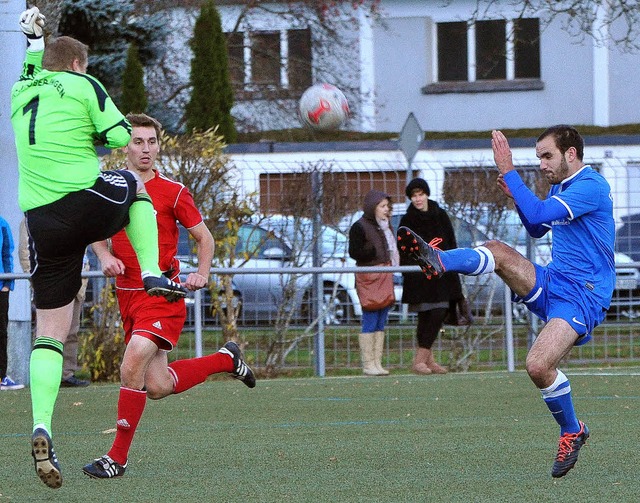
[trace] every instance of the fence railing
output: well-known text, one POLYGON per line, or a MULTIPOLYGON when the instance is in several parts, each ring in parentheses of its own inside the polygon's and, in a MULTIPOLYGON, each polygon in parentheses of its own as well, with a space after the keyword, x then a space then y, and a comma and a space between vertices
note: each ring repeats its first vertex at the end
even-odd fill
MULTIPOLYGON (((489 314, 476 311, 476 322, 470 327, 444 327, 434 346, 438 358, 455 370, 483 369, 512 370, 523 367, 527 351, 542 323, 514 307, 504 283, 498 281, 499 291, 494 295, 489 314)), ((282 370, 313 369, 317 375, 324 375, 326 369, 333 371, 359 368, 360 360, 357 340, 359 332, 359 316, 355 315, 350 318, 327 318, 329 322, 309 330, 311 321, 307 318, 292 320, 285 338, 296 341, 288 352, 282 363, 282 370), (318 359, 318 340, 322 341, 322 365, 318 359)), ((639 361, 640 354, 640 296, 637 289, 617 292, 614 298, 615 304, 605 322, 596 329, 592 343, 574 349, 567 358, 567 364, 590 364, 609 365, 639 361)), ((206 289, 191 293, 188 302, 188 317, 180 344, 174 351, 172 358, 189 358, 216 351, 224 342, 221 328, 215 317, 207 315, 206 289)), ((397 304, 394 317, 389 319, 384 357, 384 364, 392 368, 409 370, 415 347, 415 319, 397 304)), ((313 267, 249 268, 212 268, 213 275, 251 276, 257 284, 260 276, 323 275, 334 273, 351 275, 357 271, 394 271, 398 273, 418 270, 418 267, 376 268, 345 267, 341 268, 313 267)), ((274 317, 265 311, 263 318, 239 319, 240 336, 245 345, 245 352, 252 365, 259 369, 263 366, 273 341, 274 317)), ((95 293, 84 311, 82 333, 92 330, 93 314, 90 308, 98 297, 95 293)), ((333 306, 331 297, 316 299, 319 311, 325 314, 333 306)), ((29 274, 0 274, 0 279, 28 280, 29 274)), ((104 277, 100 271, 88 271, 83 276, 104 282, 104 277)), ((624 266, 639 267, 640 263, 631 263, 624 266)))

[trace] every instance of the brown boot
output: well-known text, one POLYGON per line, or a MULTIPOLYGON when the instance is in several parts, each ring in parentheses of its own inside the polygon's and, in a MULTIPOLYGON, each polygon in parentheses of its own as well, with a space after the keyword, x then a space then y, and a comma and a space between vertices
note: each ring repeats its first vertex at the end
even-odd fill
POLYGON ((430 351, 425 348, 418 347, 415 354, 412 368, 414 373, 424 375, 428 375, 432 373, 432 370, 428 366, 426 362, 427 360, 427 351, 430 351))
POLYGON ((435 360, 433 353, 431 349, 426 349, 427 353, 426 358, 426 365, 428 366, 432 373, 439 374, 445 374, 449 371, 444 367, 439 365, 435 360))

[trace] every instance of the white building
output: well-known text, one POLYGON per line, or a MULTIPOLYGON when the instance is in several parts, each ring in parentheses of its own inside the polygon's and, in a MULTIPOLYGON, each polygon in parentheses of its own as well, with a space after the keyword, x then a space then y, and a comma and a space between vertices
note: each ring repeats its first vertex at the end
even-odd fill
MULTIPOLYGON (((281 8, 284 2, 273 2, 268 9, 256 10, 231 38, 229 48, 236 87, 235 114, 242 120, 271 105, 269 129, 296 127, 295 103, 303 84, 340 75, 348 88, 354 114, 350 129, 366 131, 399 131, 408 114, 412 111, 426 131, 465 131, 507 128, 545 127, 557 123, 605 126, 640 122, 640 108, 629 106, 640 83, 640 55, 627 53, 605 40, 594 38, 589 34, 600 34, 604 11, 596 14, 589 33, 578 31, 571 34, 565 28, 568 17, 559 16, 548 23, 546 12, 522 12, 518 2, 485 2, 490 6, 476 22, 470 23, 482 0, 381 0, 377 19, 361 14, 341 28, 340 36, 348 42, 335 56, 318 40, 316 27, 304 25, 304 19, 283 17, 267 12, 281 8), (280 54, 280 62, 265 63, 264 50, 280 54)), ((233 30, 243 2, 225 1, 218 4, 225 32, 233 30)), ((191 35, 177 30, 177 22, 174 35, 182 40, 191 35)))

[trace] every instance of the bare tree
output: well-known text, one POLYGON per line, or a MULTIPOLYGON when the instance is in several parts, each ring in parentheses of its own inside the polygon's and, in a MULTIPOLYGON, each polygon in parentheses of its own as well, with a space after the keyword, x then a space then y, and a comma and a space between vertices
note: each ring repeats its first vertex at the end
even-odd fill
MULTIPOLYGON (((301 164, 295 174, 297 190, 277 192, 278 196, 269 200, 267 205, 269 212, 290 215, 280 218, 279 233, 286 236, 291 247, 289 265, 293 267, 307 267, 312 265, 312 251, 319 243, 321 249, 320 266, 344 264, 347 257, 346 237, 326 226, 321 227, 320 232, 315 232, 312 220, 315 216, 344 214, 346 198, 336 197, 335 189, 338 185, 339 173, 332 173, 330 164, 313 163, 301 164), (311 178, 322 177, 324 185, 323 197, 312 197, 311 178), (337 240, 344 236, 344 241, 337 240)), ((283 299, 278 309, 268 341, 265 364, 265 372, 270 375, 276 375, 284 364, 287 357, 301 342, 314 336, 320 319, 326 324, 336 324, 352 320, 353 308, 348 297, 342 288, 344 284, 344 275, 337 273, 326 273, 321 275, 322 299, 313 299, 308 275, 292 274, 284 275, 282 283, 283 299), (295 327, 296 315, 300 317, 302 327, 295 327), (314 311, 312 300, 320 306, 319 312, 314 311), (299 305, 301 288, 305 289, 302 296, 302 305, 299 305)), ((265 225, 269 225, 269 217, 265 217, 265 225)))
MULTIPOLYGON (((540 17, 542 23, 541 30, 553 22, 559 22, 564 30, 572 36, 578 43, 590 38, 595 40, 598 45, 613 45, 626 52, 634 52, 640 50, 640 10, 637 1, 615 0, 512 0, 506 3, 515 8, 520 17, 540 17)), ((483 19, 488 15, 501 11, 505 4, 504 0, 478 0, 471 21, 483 19)), ((446 0, 445 4, 451 4, 453 0, 446 0)))
MULTIPOLYGON (((178 136, 164 136, 159 163, 164 171, 190 189, 208 227, 213 234, 216 245, 214 265, 222 267, 241 267, 249 257, 238 256, 236 250, 239 227, 250 219, 256 208, 255 194, 244 195, 233 176, 234 166, 223 150, 226 145, 215 129, 178 136)), ((220 275, 214 277, 210 286, 214 313, 219 315, 225 339, 238 339, 237 318, 240 307, 233 292, 232 275, 220 275)))

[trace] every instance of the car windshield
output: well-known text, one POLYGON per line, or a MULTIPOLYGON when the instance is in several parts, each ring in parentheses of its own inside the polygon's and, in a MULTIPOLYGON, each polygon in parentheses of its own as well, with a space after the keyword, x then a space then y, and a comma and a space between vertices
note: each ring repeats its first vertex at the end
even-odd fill
MULTIPOLYGON (((290 243, 300 247, 301 251, 312 254, 314 245, 313 232, 313 221, 307 218, 283 217, 270 217, 260 222, 260 225, 281 235, 290 243)), ((345 257, 348 252, 348 239, 346 235, 340 231, 332 227, 326 225, 322 225, 321 232, 321 250, 323 256, 334 256, 345 257)))
POLYGON ((277 249, 282 250, 283 256, 288 254, 289 250, 280 240, 267 230, 257 226, 248 224, 243 224, 238 231, 238 237, 236 245, 236 254, 244 254, 258 258, 263 258, 267 250, 277 249))

